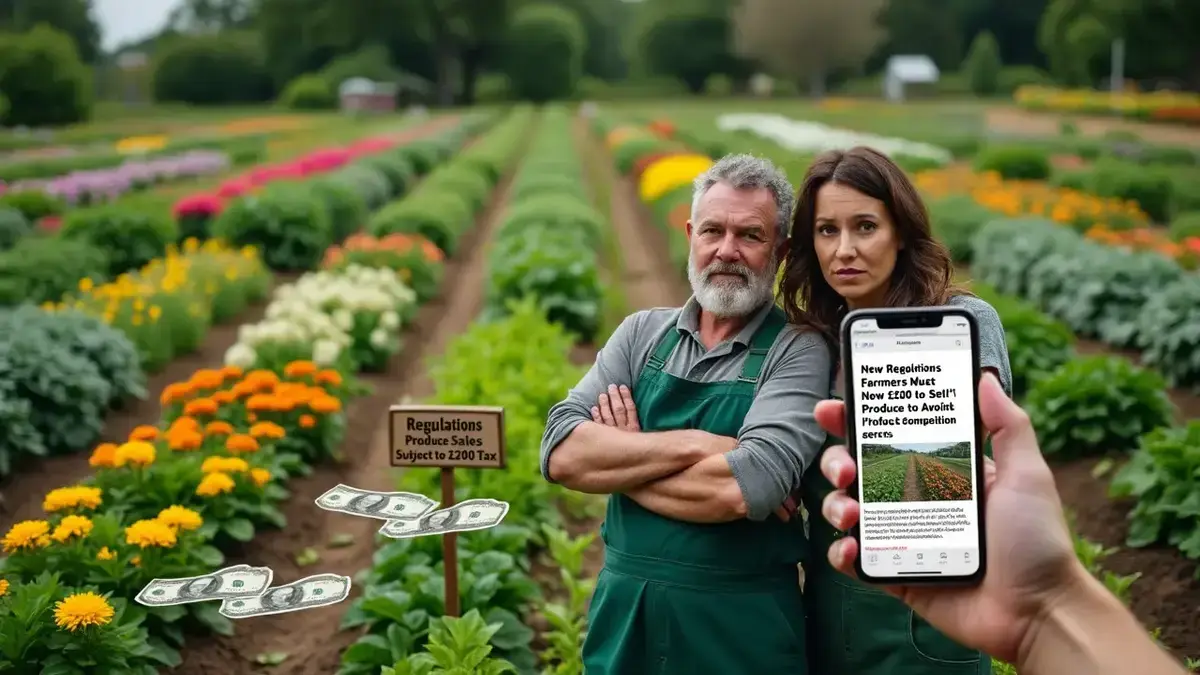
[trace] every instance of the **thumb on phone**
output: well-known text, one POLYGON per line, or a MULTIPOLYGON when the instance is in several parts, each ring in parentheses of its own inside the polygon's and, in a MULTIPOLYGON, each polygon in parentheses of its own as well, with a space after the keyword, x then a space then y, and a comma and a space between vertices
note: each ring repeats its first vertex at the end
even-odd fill
POLYGON ((823 430, 832 435, 841 438, 846 438, 846 424, 845 403, 840 400, 824 400, 818 402, 814 410, 814 417, 823 430))
POLYGON ((992 437, 992 450, 998 471, 1004 471, 1006 466, 1024 459, 1028 460, 1030 455, 1034 455, 1041 461, 1040 452, 1035 432, 1027 413, 1007 396, 997 378, 991 372, 984 372, 979 384, 979 399, 980 413, 983 424, 992 437))

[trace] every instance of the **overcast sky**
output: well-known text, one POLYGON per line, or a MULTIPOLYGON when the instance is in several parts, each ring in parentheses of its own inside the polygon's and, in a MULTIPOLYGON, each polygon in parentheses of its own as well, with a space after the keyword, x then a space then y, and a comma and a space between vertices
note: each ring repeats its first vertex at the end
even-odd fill
POLYGON ((94 0, 93 6, 96 18, 102 29, 104 49, 110 49, 122 43, 143 37, 155 31, 162 26, 173 8, 179 4, 179 0, 94 0))

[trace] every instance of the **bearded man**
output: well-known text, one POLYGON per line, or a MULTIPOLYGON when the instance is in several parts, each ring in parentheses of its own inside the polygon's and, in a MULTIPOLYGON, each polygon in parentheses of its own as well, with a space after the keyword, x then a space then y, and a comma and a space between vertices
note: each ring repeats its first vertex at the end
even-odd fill
POLYGON ((807 545, 802 528, 780 505, 786 503, 826 438, 813 416, 816 403, 828 397, 832 356, 820 335, 790 325, 773 301, 774 281, 786 242, 794 201, 792 185, 772 163, 749 155, 730 155, 696 179, 691 216, 686 228, 690 246, 688 273, 694 294, 683 307, 644 310, 627 317, 599 352, 595 364, 564 400, 551 409, 540 449, 543 477, 575 491, 610 495, 601 533, 606 546, 605 563, 591 604, 584 658, 587 675, 683 674, 692 675, 802 675, 806 672, 804 615, 797 570, 807 545))

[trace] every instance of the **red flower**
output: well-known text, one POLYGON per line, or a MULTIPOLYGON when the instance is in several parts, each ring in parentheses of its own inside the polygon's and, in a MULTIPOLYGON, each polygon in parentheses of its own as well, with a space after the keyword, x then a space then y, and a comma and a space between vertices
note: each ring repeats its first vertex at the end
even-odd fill
POLYGON ((205 193, 200 193, 181 198, 175 203, 172 212, 175 219, 194 216, 205 217, 214 217, 219 214, 223 207, 223 201, 219 196, 205 193))

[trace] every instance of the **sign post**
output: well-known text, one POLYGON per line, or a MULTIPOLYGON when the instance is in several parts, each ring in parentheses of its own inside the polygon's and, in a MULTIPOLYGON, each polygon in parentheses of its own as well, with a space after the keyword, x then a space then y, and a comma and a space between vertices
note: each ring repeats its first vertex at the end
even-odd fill
MULTIPOLYGON (((505 469, 505 435, 503 407, 481 406, 394 405, 389 408, 389 440, 392 467, 439 467, 441 474, 441 510, 455 505, 455 468, 488 469, 505 469)), ((442 535, 443 545, 445 596, 445 615, 457 617, 460 612, 460 597, 458 585, 457 533, 449 532, 442 535)))

